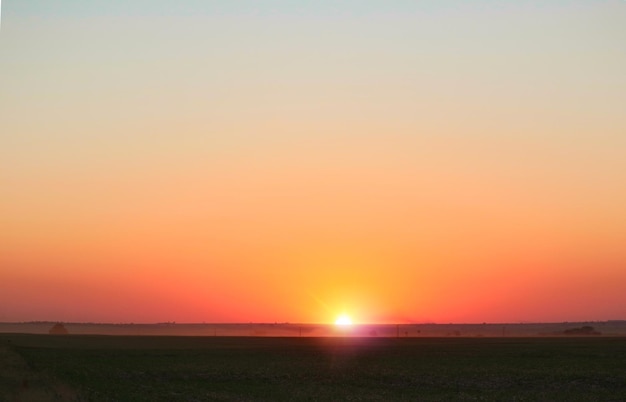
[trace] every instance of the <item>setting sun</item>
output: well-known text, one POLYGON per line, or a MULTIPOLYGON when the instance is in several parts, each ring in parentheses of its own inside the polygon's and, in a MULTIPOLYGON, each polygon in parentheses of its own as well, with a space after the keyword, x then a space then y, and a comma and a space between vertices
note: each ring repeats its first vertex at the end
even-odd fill
POLYGON ((335 321, 335 325, 340 326, 348 326, 352 325, 352 321, 350 317, 348 315, 344 314, 341 314, 335 321))

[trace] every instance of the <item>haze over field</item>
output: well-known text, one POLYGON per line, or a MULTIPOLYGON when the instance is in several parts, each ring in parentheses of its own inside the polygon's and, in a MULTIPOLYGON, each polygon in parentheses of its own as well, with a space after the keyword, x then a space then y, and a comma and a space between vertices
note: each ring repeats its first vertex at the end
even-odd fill
POLYGON ((626 3, 618 0, 596 1, 374 1, 174 1, 105 0, 88 1, 4 1, 0 37, 0 321, 141 322, 331 322, 344 313, 356 323, 572 321, 626 319, 626 3))

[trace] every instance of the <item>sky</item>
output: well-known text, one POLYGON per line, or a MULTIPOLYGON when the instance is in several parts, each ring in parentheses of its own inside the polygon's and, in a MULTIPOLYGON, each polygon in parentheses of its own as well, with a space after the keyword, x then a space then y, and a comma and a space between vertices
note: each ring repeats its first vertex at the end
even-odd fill
POLYGON ((331 322, 344 312, 356 323, 489 322, 522 322, 626 319, 626 2, 618 0, 491 1, 429 0, 260 1, 140 0, 4 0, 0 36, 0 321, 133 322, 331 322))

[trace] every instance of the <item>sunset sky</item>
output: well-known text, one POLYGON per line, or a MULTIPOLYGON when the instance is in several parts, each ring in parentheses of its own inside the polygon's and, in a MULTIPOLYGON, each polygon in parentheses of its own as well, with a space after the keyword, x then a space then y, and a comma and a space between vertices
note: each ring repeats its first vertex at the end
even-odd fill
POLYGON ((0 321, 48 320, 102 322, 332 322, 344 312, 356 323, 564 321, 626 319, 626 2, 619 0, 486 1, 436 0, 255 1, 163 0, 4 0, 0 36, 0 321))

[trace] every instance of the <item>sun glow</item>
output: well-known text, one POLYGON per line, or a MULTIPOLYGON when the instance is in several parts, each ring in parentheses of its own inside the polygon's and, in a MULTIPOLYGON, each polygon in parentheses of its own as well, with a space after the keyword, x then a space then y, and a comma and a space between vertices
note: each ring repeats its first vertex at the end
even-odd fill
POLYGON ((344 314, 341 315, 336 318, 335 323, 335 325, 340 326, 351 326, 352 324, 352 320, 348 315, 344 314))

